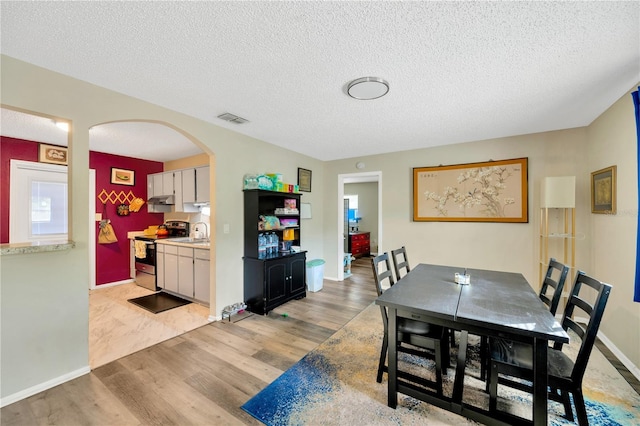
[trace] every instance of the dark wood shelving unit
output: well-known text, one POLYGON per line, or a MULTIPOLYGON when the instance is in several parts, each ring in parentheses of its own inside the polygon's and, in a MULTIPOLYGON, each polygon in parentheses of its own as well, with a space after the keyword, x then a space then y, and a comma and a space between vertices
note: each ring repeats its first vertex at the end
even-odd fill
POLYGON ((285 229, 293 229, 294 235, 293 246, 300 246, 301 241, 300 214, 276 214, 276 210, 284 208, 286 199, 294 199, 299 211, 301 194, 295 193, 288 193, 260 190, 244 190, 244 298, 248 310, 255 313, 266 315, 269 311, 286 302, 293 299, 298 299, 306 296, 306 252, 281 252, 265 256, 260 256, 258 242, 259 234, 265 232, 273 232, 278 235, 279 241, 283 241, 284 228, 273 230, 258 230, 260 216, 275 216, 281 219, 297 219, 298 226, 290 226, 285 229))

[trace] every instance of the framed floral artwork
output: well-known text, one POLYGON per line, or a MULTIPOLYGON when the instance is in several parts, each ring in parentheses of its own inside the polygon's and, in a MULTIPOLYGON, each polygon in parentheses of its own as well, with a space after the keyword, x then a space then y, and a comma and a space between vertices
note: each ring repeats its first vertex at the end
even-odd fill
POLYGON ((506 160, 430 167, 418 167, 413 169, 413 221, 475 222, 503 222, 528 223, 528 158, 506 160))

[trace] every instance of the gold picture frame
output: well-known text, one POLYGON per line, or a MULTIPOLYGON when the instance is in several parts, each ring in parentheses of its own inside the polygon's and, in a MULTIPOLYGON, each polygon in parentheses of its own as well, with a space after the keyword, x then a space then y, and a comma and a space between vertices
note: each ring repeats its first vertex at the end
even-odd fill
POLYGON ((470 222, 487 222, 528 223, 528 157, 514 159, 431 167, 418 167, 413 169, 413 221, 470 222))
POLYGON ((46 163, 56 164, 61 165, 68 165, 68 148, 66 147, 51 145, 43 144, 39 144, 39 162, 46 163))
POLYGON ((112 167, 111 170, 111 181, 110 179, 111 184, 134 186, 135 184, 135 171, 131 170, 116 168, 112 167))
POLYGON ((601 169, 591 173, 591 212, 597 214, 616 214, 616 182, 617 166, 614 165, 609 167, 601 169))

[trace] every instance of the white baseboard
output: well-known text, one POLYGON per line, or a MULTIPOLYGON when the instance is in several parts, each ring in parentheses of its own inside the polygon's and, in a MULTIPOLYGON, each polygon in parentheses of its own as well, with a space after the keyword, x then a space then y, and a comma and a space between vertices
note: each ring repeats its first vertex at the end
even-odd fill
MULTIPOLYGON (((639 381, 640 379, 640 369, 638 366, 634 365, 632 361, 622 353, 612 341, 606 337, 603 332, 599 329, 597 336, 603 343, 619 360, 639 381)), ((588 322, 588 318, 584 317, 577 317, 573 320, 585 324, 588 322)))
POLYGON ((208 320, 210 322, 214 322, 222 320, 222 316, 217 316, 209 315, 208 320))
POLYGON ((632 361, 623 354, 602 332, 598 332, 598 337, 603 343, 620 361, 639 381, 640 379, 640 369, 638 366, 634 365, 632 361))
POLYGON ((58 377, 31 387, 13 394, 5 397, 0 400, 0 407, 3 407, 42 392, 66 382, 89 373, 91 370, 89 366, 87 366, 58 377))
POLYGON ((129 279, 125 280, 113 282, 97 285, 92 290, 103 288, 111 287, 130 283, 135 282, 134 279, 129 279))

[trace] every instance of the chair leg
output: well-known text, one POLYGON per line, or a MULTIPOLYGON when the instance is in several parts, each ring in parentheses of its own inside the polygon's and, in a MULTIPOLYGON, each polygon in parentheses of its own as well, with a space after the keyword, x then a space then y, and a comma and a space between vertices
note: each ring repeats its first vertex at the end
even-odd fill
POLYGON ((388 347, 388 338, 387 334, 385 334, 383 340, 380 357, 378 370, 377 375, 377 382, 380 383, 382 382, 382 378, 384 370, 387 353, 388 347))
POLYGON ((560 390, 561 397, 565 412, 565 416, 568 420, 573 422, 574 418, 570 399, 569 394, 570 393, 565 390, 560 390))
POLYGON ((455 330, 453 329, 449 329, 450 339, 450 344, 452 348, 456 346, 455 341, 455 330))
POLYGON ((437 394, 441 396, 443 392, 442 371, 442 352, 441 343, 438 341, 436 341, 434 347, 435 356, 436 378, 437 394))
POLYGON ((496 411, 497 407, 497 397, 498 375, 498 367, 496 362, 491 362, 490 375, 488 382, 489 393, 490 397, 489 406, 489 411, 492 412, 496 411))
POLYGON ((579 388, 573 390, 573 397, 578 419, 578 424, 581 426, 588 426, 588 418, 587 414, 583 395, 582 390, 579 388))

